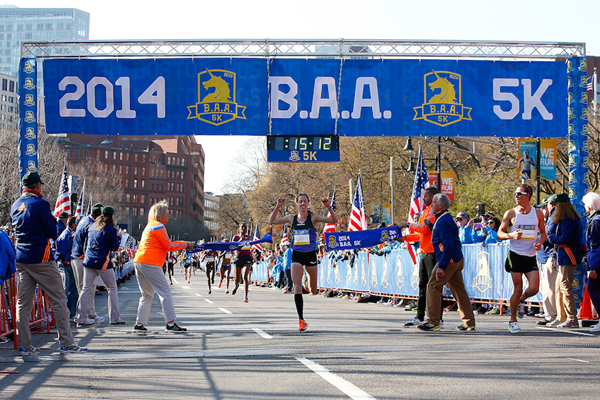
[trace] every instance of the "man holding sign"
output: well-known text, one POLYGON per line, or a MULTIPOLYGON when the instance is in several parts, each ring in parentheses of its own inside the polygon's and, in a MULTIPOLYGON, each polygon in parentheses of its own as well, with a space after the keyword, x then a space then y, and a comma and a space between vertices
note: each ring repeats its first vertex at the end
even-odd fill
POLYGON ((524 301, 528 298, 537 294, 539 289, 539 272, 536 260, 536 251, 541 249, 542 245, 546 240, 544 217, 541 211, 531 206, 530 202, 533 191, 532 187, 526 184, 519 185, 514 194, 517 207, 507 211, 504 215, 502 222, 497 234, 498 240, 510 240, 510 251, 505 264, 505 271, 510 272, 514 286, 514 292, 510 299, 510 309, 511 317, 508 329, 511 333, 520 333, 521 331, 516 317, 523 318, 524 314, 524 301), (523 293, 523 273, 529 282, 529 288, 523 293))

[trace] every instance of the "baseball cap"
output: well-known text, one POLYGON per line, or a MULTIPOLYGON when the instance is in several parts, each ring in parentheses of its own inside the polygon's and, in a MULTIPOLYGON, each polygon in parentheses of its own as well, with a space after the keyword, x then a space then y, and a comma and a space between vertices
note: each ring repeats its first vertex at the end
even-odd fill
POLYGON ((69 218, 69 214, 63 211, 64 212, 59 213, 58 218, 59 219, 67 219, 69 218))
POLYGON ((102 214, 110 215, 114 215, 114 209, 112 207, 108 206, 102 209, 102 214))
POLYGON ((22 183, 23 186, 27 186, 39 183, 43 184, 40 177, 38 173, 34 171, 30 171, 32 172, 28 172, 23 176, 22 183))
POLYGON ((554 195, 556 196, 550 201, 550 204, 555 204, 561 202, 570 202, 569 195, 565 193, 561 193, 561 194, 554 195))

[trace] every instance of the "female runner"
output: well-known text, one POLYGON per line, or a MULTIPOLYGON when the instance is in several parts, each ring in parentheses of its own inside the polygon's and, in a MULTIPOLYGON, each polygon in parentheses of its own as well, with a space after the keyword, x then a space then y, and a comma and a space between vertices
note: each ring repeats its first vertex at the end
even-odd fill
POLYGON ((303 273, 305 267, 309 280, 309 287, 312 294, 316 294, 318 273, 317 254, 317 235, 315 225, 317 223, 337 223, 339 219, 330 205, 330 200, 326 198, 321 199, 322 203, 331 212, 331 217, 325 217, 317 214, 313 214, 309 209, 309 197, 305 194, 299 194, 296 198, 296 202, 298 209, 298 215, 288 215, 284 217, 276 218, 277 214, 281 207, 285 202, 286 198, 279 198, 276 207, 270 217, 269 224, 275 224, 279 225, 289 223, 291 224, 291 240, 292 256, 291 273, 294 286, 294 299, 299 319, 299 331, 305 331, 308 326, 303 317, 303 306, 302 285, 303 273))
MULTIPOLYGON (((235 295, 239 286, 242 274, 242 268, 244 271, 244 287, 245 297, 244 302, 248 304, 248 296, 250 276, 250 272, 253 262, 253 257, 249 245, 238 250, 237 251, 237 256, 235 262, 236 269, 235 280, 235 287, 231 295, 235 295)), ((251 241, 251 237, 247 234, 247 225, 242 222, 239 226, 238 234, 232 240, 235 242, 251 241)))
POLYGON ((214 277, 215 265, 218 252, 214 250, 208 250, 203 253, 203 260, 206 261, 205 273, 206 273, 208 285, 208 294, 211 294, 211 274, 212 276, 212 283, 214 283, 214 277))
MULTIPOLYGON (((220 289, 224 278, 226 281, 226 294, 230 293, 229 292, 229 279, 231 268, 231 263, 232 255, 231 251, 220 251, 219 258, 221 262, 220 273, 220 281, 218 286, 220 289)), ((223 242, 228 242, 228 240, 224 238, 223 242)))

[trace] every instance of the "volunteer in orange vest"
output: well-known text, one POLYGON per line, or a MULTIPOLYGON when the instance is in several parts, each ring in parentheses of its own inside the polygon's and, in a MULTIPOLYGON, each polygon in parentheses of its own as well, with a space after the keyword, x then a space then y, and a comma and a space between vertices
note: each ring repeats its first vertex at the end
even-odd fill
POLYGON ((141 297, 139 302, 136 323, 133 329, 134 332, 144 332, 148 329, 144 326, 148 323, 154 291, 156 291, 160 299, 166 324, 165 330, 169 332, 184 332, 188 329, 178 326, 175 322, 176 316, 169 284, 162 270, 163 265, 168 251, 176 251, 195 248, 195 244, 191 242, 177 241, 173 242, 169 239, 165 226, 169 219, 168 204, 164 200, 153 205, 148 214, 148 223, 143 232, 140 244, 134 259, 134 264, 136 275, 141 293, 141 297))
POLYGON ((400 224, 400 228, 408 227, 411 233, 404 237, 406 242, 419 242, 419 251, 420 255, 419 264, 419 289, 417 311, 417 315, 404 325, 407 327, 415 327, 423 323, 425 318, 426 302, 427 286, 436 262, 434 248, 431 243, 432 233, 432 227, 435 220, 435 215, 431 212, 431 208, 433 197, 439 192, 437 188, 433 186, 425 189, 423 197, 424 209, 418 223, 419 224, 409 223, 400 224))

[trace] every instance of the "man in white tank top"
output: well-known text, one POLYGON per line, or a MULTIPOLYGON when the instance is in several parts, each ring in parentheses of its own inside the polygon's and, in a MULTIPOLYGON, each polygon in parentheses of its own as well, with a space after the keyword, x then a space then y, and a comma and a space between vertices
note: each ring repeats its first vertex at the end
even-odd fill
POLYGON ((514 288, 514 292, 510 299, 510 309, 511 317, 508 328, 511 333, 520 333, 521 331, 516 317, 523 318, 524 314, 524 301, 528 298, 537 294, 539 289, 539 272, 536 257, 536 252, 546 240, 544 217, 541 211, 532 207, 530 203, 533 190, 528 184, 519 185, 514 193, 517 206, 505 213, 497 235, 499 240, 510 240, 510 249, 505 266, 506 271, 511 273, 514 288), (529 282, 528 289, 523 293, 523 273, 529 282))

